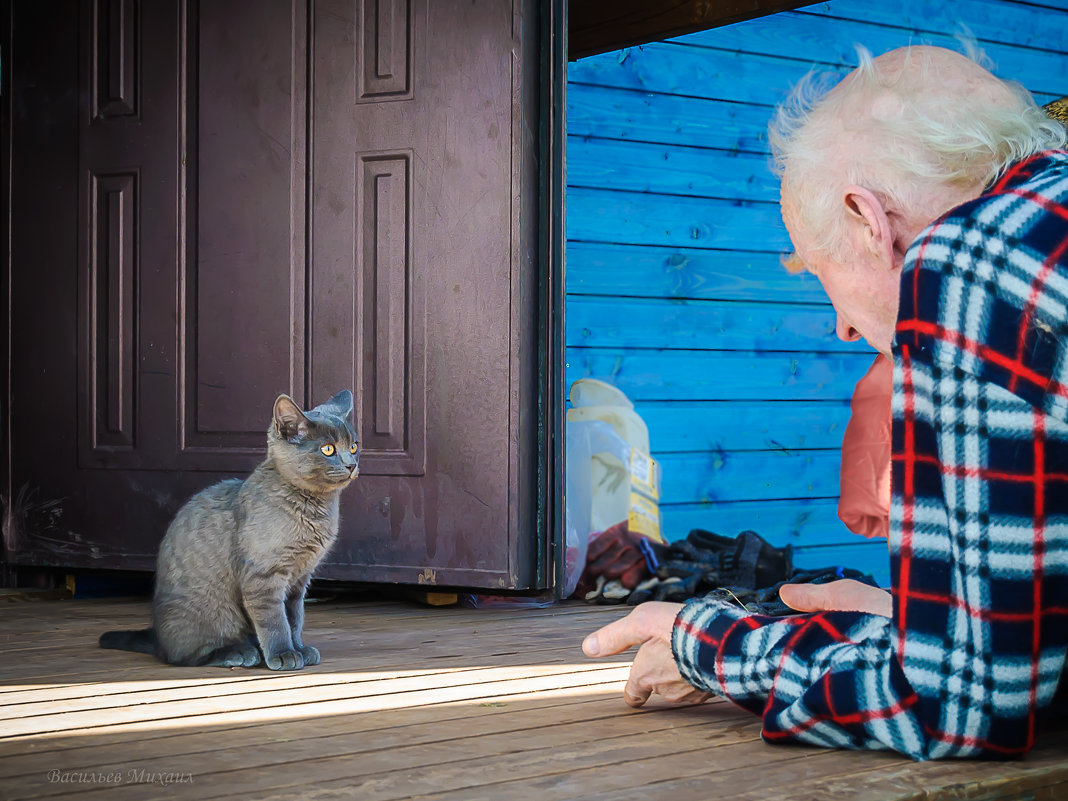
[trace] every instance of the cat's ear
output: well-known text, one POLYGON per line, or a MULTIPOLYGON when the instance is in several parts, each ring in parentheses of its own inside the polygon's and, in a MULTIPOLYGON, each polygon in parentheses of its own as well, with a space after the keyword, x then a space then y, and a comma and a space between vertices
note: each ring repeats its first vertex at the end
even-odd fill
POLYGON ((309 428, 309 421, 301 410, 288 395, 282 394, 276 400, 274 406, 274 424, 277 432, 281 438, 291 442, 296 442, 305 438, 309 428))
POLYGON ((323 409, 327 407, 337 416, 344 418, 348 418, 352 414, 353 408, 353 395, 347 388, 339 392, 329 400, 320 405, 319 409, 323 409))

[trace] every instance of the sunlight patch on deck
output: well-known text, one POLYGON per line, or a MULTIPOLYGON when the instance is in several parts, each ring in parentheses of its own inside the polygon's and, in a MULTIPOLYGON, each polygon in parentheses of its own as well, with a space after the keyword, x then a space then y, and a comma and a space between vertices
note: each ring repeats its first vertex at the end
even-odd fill
POLYGON ((100 682, 54 687, 8 685, 0 696, 0 742, 9 738, 41 738, 118 732, 151 731, 236 725, 377 712, 443 704, 470 704, 496 707, 518 697, 545 699, 592 698, 620 693, 631 663, 627 662, 525 665, 417 671, 304 672, 285 675, 250 675, 190 679, 100 682))

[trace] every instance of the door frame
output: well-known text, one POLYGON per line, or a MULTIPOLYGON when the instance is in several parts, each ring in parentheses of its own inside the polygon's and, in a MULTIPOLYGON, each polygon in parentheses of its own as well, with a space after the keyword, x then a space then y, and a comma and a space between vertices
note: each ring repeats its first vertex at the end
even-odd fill
POLYGON ((568 0, 545 0, 541 8, 542 23, 541 32, 541 160, 539 202, 539 246, 538 379, 539 455, 537 497, 538 511, 537 531, 541 532, 544 545, 537 562, 536 581, 540 587, 552 587, 557 598, 562 598, 565 584, 566 549, 565 442, 566 380, 566 99, 568 43, 568 0))
POLYGON ((12 587, 17 585, 15 569, 9 562, 8 556, 14 541, 11 483, 11 434, 10 421, 12 342, 10 305, 11 301, 11 262, 10 231, 12 202, 11 181, 12 151, 11 132, 12 110, 12 85, 10 63, 13 43, 12 30, 13 0, 0 0, 0 144, 0 189, 3 193, 2 212, 0 216, 0 240, 3 244, 3 257, 0 266, 0 323, 3 333, 3 343, 0 349, 0 504, 3 517, 0 532, 0 587, 12 587))

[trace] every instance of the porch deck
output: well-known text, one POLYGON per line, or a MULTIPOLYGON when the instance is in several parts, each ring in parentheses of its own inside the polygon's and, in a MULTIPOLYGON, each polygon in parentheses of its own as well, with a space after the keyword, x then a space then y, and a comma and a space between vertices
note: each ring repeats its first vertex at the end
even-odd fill
POLYGON ((578 646, 585 633, 625 613, 626 609, 567 604, 547 609, 428 608, 396 602, 353 600, 308 605, 306 638, 324 653, 324 664, 295 673, 169 667, 143 655, 99 650, 95 640, 104 629, 142 627, 149 616, 146 602, 86 600, 2 603, 0 616, 0 799, 34 798, 125 799, 458 799, 605 799, 858 799, 1068 798, 1068 730, 1048 734, 1028 759, 1007 763, 914 763, 895 756, 763 744, 757 719, 720 701, 693 708, 629 710, 619 697, 629 662, 585 660, 578 646))

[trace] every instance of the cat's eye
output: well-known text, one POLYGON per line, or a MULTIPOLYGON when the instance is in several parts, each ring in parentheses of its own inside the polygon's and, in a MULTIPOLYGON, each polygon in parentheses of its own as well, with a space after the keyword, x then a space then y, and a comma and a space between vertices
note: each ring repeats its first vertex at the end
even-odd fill
POLYGON ((349 449, 351 454, 355 455, 356 454, 358 449, 358 445, 356 443, 352 443, 349 449))
POLYGON ((321 446, 320 450, 324 456, 330 457, 334 455, 336 451, 336 447, 332 444, 329 444, 321 446))

